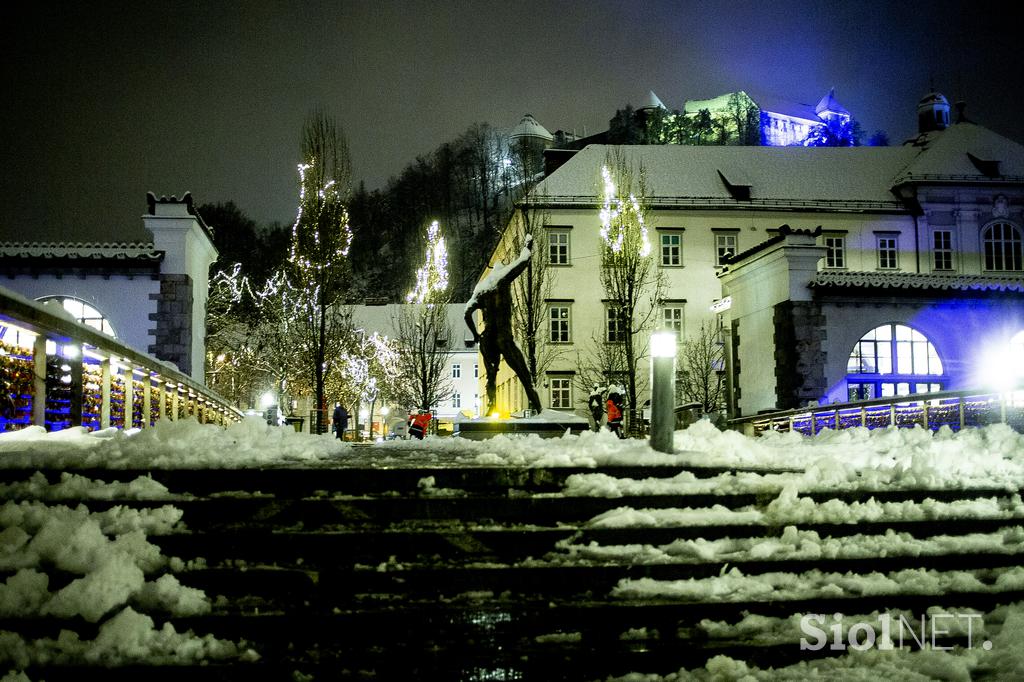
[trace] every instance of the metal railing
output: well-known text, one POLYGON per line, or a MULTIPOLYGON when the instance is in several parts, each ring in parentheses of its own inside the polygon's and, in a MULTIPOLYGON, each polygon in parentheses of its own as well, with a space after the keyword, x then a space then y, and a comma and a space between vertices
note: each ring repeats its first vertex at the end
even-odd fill
POLYGON ((1008 391, 965 390, 936 392, 815 406, 761 414, 730 420, 729 424, 748 433, 757 434, 767 430, 792 431, 813 435, 824 429, 836 430, 854 427, 876 428, 921 426, 933 430, 946 426, 954 430, 1003 422, 1024 433, 1024 385, 1008 391))
POLYGON ((98 331, 5 289, 0 288, 0 431, 16 430, 29 425, 39 425, 53 431, 81 425, 93 430, 108 428, 146 428, 160 420, 193 417, 202 423, 224 424, 240 420, 244 416, 223 398, 169 364, 139 352, 98 331))

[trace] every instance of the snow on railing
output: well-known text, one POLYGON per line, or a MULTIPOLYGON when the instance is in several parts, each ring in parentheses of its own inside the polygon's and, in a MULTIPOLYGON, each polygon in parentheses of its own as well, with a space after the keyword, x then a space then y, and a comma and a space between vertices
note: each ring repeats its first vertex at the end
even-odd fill
POLYGON ((139 352, 102 333, 63 314, 64 310, 32 301, 6 289, 0 289, 0 431, 16 430, 29 425, 40 425, 51 431, 82 425, 92 430, 110 428, 145 428, 160 420, 193 417, 202 423, 224 424, 240 420, 243 415, 223 398, 178 370, 175 366, 139 352))
POLYGON ((767 430, 792 431, 813 435, 826 428, 836 430, 862 426, 867 428, 920 426, 933 430, 946 426, 954 430, 1003 422, 1024 433, 1024 385, 1008 391, 963 390, 926 393, 816 406, 760 414, 731 420, 729 425, 747 432, 760 433, 767 430))

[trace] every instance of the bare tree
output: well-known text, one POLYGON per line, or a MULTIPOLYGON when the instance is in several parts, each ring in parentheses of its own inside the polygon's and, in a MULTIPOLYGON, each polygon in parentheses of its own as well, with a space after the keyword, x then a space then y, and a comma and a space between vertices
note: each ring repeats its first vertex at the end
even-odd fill
POLYGON ((560 353, 549 343, 546 301, 550 296, 552 285, 552 257, 548 231, 550 216, 545 195, 532 192, 541 170, 535 147, 521 142, 512 146, 511 182, 519 198, 510 222, 509 238, 505 245, 505 260, 509 261, 522 251, 527 236, 532 236, 534 245, 527 269, 512 283, 513 311, 512 324, 516 342, 521 347, 534 385, 541 386, 543 374, 560 353))
POLYGON ((401 308, 394 325, 397 331, 397 351, 398 372, 401 378, 395 394, 399 401, 410 407, 427 410, 452 396, 454 391, 448 369, 448 362, 453 341, 453 332, 448 315, 450 292, 447 265, 447 249, 438 224, 435 220, 427 229, 423 265, 417 270, 415 288, 406 296, 407 304, 401 308))
POLYGON ((724 360, 724 349, 717 330, 712 326, 702 323, 699 332, 682 343, 678 352, 679 377, 677 383, 677 392, 682 399, 691 402, 700 403, 704 412, 713 412, 721 410, 724 400, 724 384, 723 380, 724 360))
POLYGON ((635 415, 643 380, 637 375, 640 364, 647 354, 647 339, 656 319, 657 303, 662 297, 664 277, 653 261, 646 225, 648 212, 646 179, 643 167, 634 167, 627 159, 621 147, 614 147, 609 150, 602 172, 603 180, 602 206, 600 210, 602 239, 600 277, 608 303, 609 324, 604 341, 621 352, 629 411, 628 430, 636 429, 635 415))
POLYGON ((398 371, 401 379, 395 391, 396 401, 411 408, 427 410, 452 397, 454 390, 448 368, 453 336, 446 305, 413 303, 402 306, 395 321, 398 362, 398 371))

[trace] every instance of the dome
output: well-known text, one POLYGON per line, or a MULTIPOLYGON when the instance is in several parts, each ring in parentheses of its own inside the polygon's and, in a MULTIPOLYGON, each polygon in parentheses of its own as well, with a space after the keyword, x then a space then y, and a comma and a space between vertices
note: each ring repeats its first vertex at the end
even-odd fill
POLYGON ((547 131, 532 115, 527 113, 522 118, 519 124, 510 132, 510 139, 515 140, 525 138, 537 138, 549 142, 553 140, 552 134, 547 131))
POLYGON ((938 131, 946 129, 950 123, 950 106, 946 97, 941 93, 933 91, 922 97, 917 106, 917 112, 919 127, 919 133, 938 131))

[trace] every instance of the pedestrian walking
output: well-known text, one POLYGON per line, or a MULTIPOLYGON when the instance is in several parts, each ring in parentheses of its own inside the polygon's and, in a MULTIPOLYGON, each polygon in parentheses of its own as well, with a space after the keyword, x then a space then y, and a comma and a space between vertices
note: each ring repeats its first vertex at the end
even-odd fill
POLYGON ((419 410, 418 414, 410 418, 409 433, 412 437, 422 440, 427 432, 431 418, 430 412, 425 410, 419 410))
POLYGON ((339 401, 335 406, 332 417, 332 426, 338 439, 343 439, 344 433, 347 429, 348 421, 349 417, 346 409, 339 401))
POLYGON ((623 419, 623 399, 621 387, 613 386, 608 389, 608 397, 606 402, 607 412, 607 426, 609 430, 616 434, 617 437, 621 439, 625 437, 622 431, 623 419))
POLYGON ((596 432, 600 431, 605 408, 603 395, 604 391, 604 387, 599 386, 595 383, 588 400, 588 407, 594 422, 593 429, 596 432))

